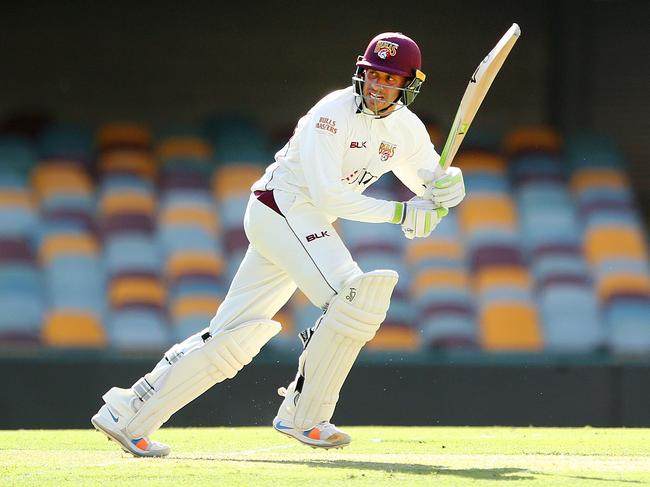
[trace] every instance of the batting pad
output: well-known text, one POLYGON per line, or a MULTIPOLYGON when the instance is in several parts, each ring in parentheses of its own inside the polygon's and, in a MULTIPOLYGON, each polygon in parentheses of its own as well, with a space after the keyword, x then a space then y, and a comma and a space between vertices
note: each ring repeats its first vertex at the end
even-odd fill
POLYGON ((264 345, 281 330, 281 324, 271 320, 257 320, 244 323, 232 329, 221 332, 204 340, 205 335, 197 334, 171 348, 154 370, 135 384, 132 389, 143 399, 143 404, 126 426, 125 431, 132 439, 147 436, 159 428, 177 411, 216 384, 233 377, 256 356, 264 345), (146 383, 147 393, 143 395, 143 383, 146 383))
POLYGON ((359 276, 346 283, 345 287, 334 297, 303 352, 300 363, 302 367, 301 374, 304 378, 304 383, 296 404, 293 419, 294 428, 306 430, 315 426, 318 422, 331 420, 343 384, 362 347, 374 337, 387 312, 393 290, 398 280, 398 274, 391 270, 376 270, 359 276))

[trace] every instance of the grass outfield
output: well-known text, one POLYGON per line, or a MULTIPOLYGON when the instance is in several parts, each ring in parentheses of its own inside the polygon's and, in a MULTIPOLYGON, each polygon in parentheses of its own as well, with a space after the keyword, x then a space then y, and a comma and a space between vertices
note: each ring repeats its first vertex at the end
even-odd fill
POLYGON ((0 486, 116 485, 169 486, 311 486, 351 485, 384 486, 435 486, 499 485, 536 487, 556 485, 581 486, 650 485, 650 429, 550 428, 465 427, 459 428, 429 427, 345 427, 353 437, 353 443, 345 449, 325 451, 311 449, 266 427, 162 429, 154 438, 172 445, 172 453, 167 459, 138 459, 124 453, 94 430, 43 430, 0 431, 0 486))

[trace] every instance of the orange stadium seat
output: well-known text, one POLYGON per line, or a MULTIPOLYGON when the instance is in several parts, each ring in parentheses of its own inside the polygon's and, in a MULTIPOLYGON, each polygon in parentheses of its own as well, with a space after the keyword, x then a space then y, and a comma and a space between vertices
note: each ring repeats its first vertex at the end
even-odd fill
POLYGON ((170 311, 172 320, 179 321, 189 316, 197 314, 204 315, 211 317, 215 314, 222 300, 218 297, 210 295, 189 295, 177 299, 171 303, 170 311))
POLYGON ((0 207, 7 206, 18 207, 28 209, 33 209, 35 205, 31 194, 23 190, 13 189, 0 189, 0 207))
POLYGON ((208 274, 219 277, 222 273, 224 268, 224 259, 219 255, 212 253, 193 251, 187 252, 178 252, 174 254, 167 260, 166 275, 168 279, 174 280, 185 274, 208 274))
MULTIPOLYGON (((291 313, 287 308, 287 306, 285 306, 276 313, 272 319, 278 322, 282 325, 282 335, 289 336, 293 339, 296 331, 296 326, 295 321, 291 313)), ((295 337, 296 343, 299 343, 297 337, 295 337)))
POLYGON ((458 269, 444 269, 432 267, 424 269, 416 273, 411 284, 411 293, 414 298, 423 292, 431 288, 446 288, 450 287, 461 288, 467 288, 470 284, 468 275, 464 270, 458 269))
MULTIPOLYGON (((303 316, 311 314, 311 308, 315 308, 303 292, 299 290, 296 290, 287 303, 282 309, 286 314, 291 316, 291 319, 295 327, 299 327, 302 329, 312 326, 315 322, 304 322, 303 316)), ((283 327, 279 336, 286 336, 290 340, 297 339, 295 333, 302 331, 291 327, 283 327)))
POLYGON ((420 338, 418 332, 413 328, 406 326, 391 325, 386 323, 381 326, 372 340, 367 343, 366 347, 370 350, 384 350, 407 351, 417 351, 420 347, 420 338))
POLYGON ((92 314, 66 310, 58 310, 55 312, 50 312, 46 317, 44 326, 42 330, 42 340, 45 345, 60 347, 102 347, 106 346, 107 340, 104 329, 99 319, 92 314))
POLYGON ((77 164, 71 163, 64 161, 44 161, 33 170, 31 178, 32 187, 40 199, 57 194, 75 194, 90 195, 94 189, 93 184, 90 178, 83 168, 77 164))
POLYGON ((506 172, 506 161, 501 155, 480 151, 463 151, 458 154, 454 161, 454 165, 460 167, 465 174, 470 174, 474 172, 486 172, 495 174, 505 176, 506 172))
POLYGON ((166 138, 157 145, 156 153, 160 161, 164 161, 168 159, 179 158, 189 158, 197 160, 208 160, 212 158, 213 154, 212 146, 206 141, 198 137, 182 136, 175 136, 166 138))
POLYGON ((559 153, 562 148, 562 139, 560 135, 556 130, 549 127, 530 127, 513 130, 507 134, 505 140, 505 150, 510 154, 514 154, 522 152, 544 152, 559 153))
POLYGON ((520 266, 495 266, 491 267, 480 268, 474 277, 474 286, 477 293, 481 294, 485 293, 490 289, 496 287, 507 287, 531 290, 531 277, 528 269, 520 266))
POLYGON ((262 176, 264 169, 260 166, 249 164, 233 164, 221 166, 215 172, 212 180, 214 195, 217 200, 222 200, 235 195, 250 193, 250 188, 253 183, 262 176))
POLYGON ((152 180, 156 177, 157 169, 153 156, 149 153, 141 150, 125 149, 115 149, 100 155, 98 163, 100 171, 103 174, 118 172, 130 172, 148 180, 152 180))
POLYGON ((116 147, 136 147, 145 149, 150 147, 152 142, 152 134, 150 129, 144 125, 133 122, 114 122, 103 125, 98 131, 96 136, 98 148, 102 151, 116 147))
POLYGON ((517 223, 517 216, 514 204, 508 196, 494 194, 496 195, 477 195, 467 199, 459 207, 459 221, 460 227, 465 234, 471 233, 477 229, 482 228, 499 228, 512 229, 516 227, 517 223))
POLYGON ((650 276, 644 273, 635 274, 627 273, 611 273, 599 279, 596 286, 596 290, 599 300, 604 303, 614 296, 619 295, 633 295, 646 296, 650 298, 650 276))
POLYGON ((437 239, 433 238, 413 240, 406 248, 405 258, 409 265, 415 266, 424 259, 432 257, 439 257, 454 260, 463 259, 465 250, 463 245, 456 240, 446 239, 437 239))
POLYGON ((100 216, 105 217, 120 213, 138 213, 150 215, 155 214, 157 202, 154 195, 133 191, 125 190, 123 191, 110 193, 103 196, 99 203, 99 210, 100 216))
POLYGON ((78 234, 56 233, 46 237, 42 243, 40 249, 40 257, 42 265, 46 265, 58 256, 66 254, 81 255, 87 255, 96 256, 99 251, 99 247, 97 241, 92 235, 86 234, 78 234))
POLYGON ((542 349, 543 343, 536 309, 531 303, 519 302, 494 302, 486 305, 479 312, 480 337, 482 346, 486 351, 538 351, 542 349))
POLYGON ((612 168, 584 168, 577 171, 572 175, 570 183, 572 191, 577 193, 581 193, 588 189, 596 187, 599 188, 606 188, 619 189, 628 188, 630 184, 628 179, 624 172, 618 169, 612 168))
POLYGON ((113 279, 109 288, 109 303, 112 308, 117 309, 130 305, 138 305, 142 304, 163 307, 166 299, 166 290, 158 278, 154 277, 134 277, 126 276, 113 279))
POLYGON ((584 244, 586 258, 591 265, 597 265, 609 259, 613 259, 622 258, 643 261, 647 260, 647 249, 644 237, 637 228, 624 226, 600 226, 590 229, 586 232, 584 244))
POLYGON ((311 306, 312 304, 311 303, 305 294, 299 289, 297 289, 292 296, 291 299, 292 304, 299 307, 307 306, 311 306))
POLYGON ((169 207, 162 211, 159 217, 159 223, 162 225, 174 226, 175 225, 192 225, 200 227, 207 231, 211 235, 216 236, 219 232, 219 220, 216 212, 204 207, 196 206, 193 207, 189 206, 180 207, 179 205, 173 207, 169 207))

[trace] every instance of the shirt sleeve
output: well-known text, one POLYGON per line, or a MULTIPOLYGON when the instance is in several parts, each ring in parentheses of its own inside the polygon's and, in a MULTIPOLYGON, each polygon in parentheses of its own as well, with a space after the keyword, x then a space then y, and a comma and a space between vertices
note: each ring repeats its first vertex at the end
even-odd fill
POLYGON ((414 149, 413 153, 401 164, 393 168, 393 172, 397 178, 411 190, 416 196, 422 196, 425 190, 424 182, 418 175, 419 169, 426 169, 432 171, 441 176, 442 174, 438 163, 440 156, 436 151, 424 126, 421 122, 412 127, 411 134, 412 136, 411 145, 414 149))
POLYGON ((335 113, 328 114, 326 110, 319 110, 311 115, 301 133, 300 148, 300 157, 305 181, 314 204, 326 213, 336 217, 368 223, 382 223, 392 221, 395 217, 396 206, 394 202, 377 199, 357 193, 348 188, 342 180, 342 171, 343 157, 346 146, 347 119, 335 113))

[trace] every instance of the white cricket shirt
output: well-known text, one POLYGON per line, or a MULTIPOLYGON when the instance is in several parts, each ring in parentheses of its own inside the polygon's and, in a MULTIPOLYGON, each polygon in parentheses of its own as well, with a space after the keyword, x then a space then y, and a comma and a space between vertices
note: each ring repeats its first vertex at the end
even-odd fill
POLYGON ((330 221, 340 218, 371 223, 390 222, 394 215, 395 203, 362 195, 363 191, 384 174, 391 171, 416 195, 421 196, 424 190, 423 183, 416 173, 421 167, 436 172, 439 158, 422 121, 405 106, 384 118, 378 118, 358 112, 353 86, 331 93, 322 99, 305 115, 299 120, 293 135, 284 147, 275 154, 275 163, 268 166, 263 177, 252 186, 252 190, 275 189, 295 194, 311 202, 325 213, 330 221))

